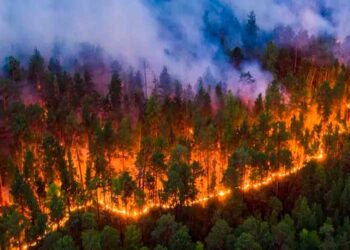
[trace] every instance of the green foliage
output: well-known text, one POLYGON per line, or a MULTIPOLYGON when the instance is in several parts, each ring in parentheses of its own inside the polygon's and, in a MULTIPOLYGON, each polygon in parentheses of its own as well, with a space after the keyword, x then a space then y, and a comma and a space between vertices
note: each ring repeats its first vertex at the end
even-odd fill
POLYGON ((141 232, 139 228, 135 225, 128 225, 126 228, 124 237, 124 249, 129 250, 136 250, 140 249, 142 245, 141 236, 141 232))
POLYGON ((14 207, 9 207, 11 208, 4 208, 0 223, 1 223, 1 227, 4 231, 2 237, 1 235, 1 239, 3 243, 6 247, 10 246, 12 241, 14 246, 19 246, 19 248, 22 244, 22 235, 26 226, 27 222, 26 218, 22 214, 17 211, 16 211, 14 207))
POLYGON ((189 236, 188 228, 184 227, 186 226, 181 226, 175 233, 171 238, 170 241, 169 246, 169 250, 186 249, 190 250, 194 250, 195 249, 195 245, 192 241, 190 234, 189 236))
POLYGON ((163 215, 157 220, 156 225, 153 230, 151 234, 153 240, 159 244, 163 245, 164 246, 168 246, 171 239, 172 238, 179 227, 179 225, 175 220, 174 216, 170 214, 167 214, 163 215))
POLYGON ((14 81, 20 81, 21 79, 21 70, 20 61, 14 57, 12 56, 10 56, 6 58, 4 69, 8 76, 14 81))
POLYGON ((112 227, 108 226, 105 226, 101 232, 101 248, 105 250, 115 250, 122 249, 121 244, 120 235, 118 231, 112 227))
POLYGON ((54 243, 53 248, 55 250, 73 250, 77 249, 74 244, 72 237, 68 236, 63 236, 62 238, 58 240, 54 243))
POLYGON ((295 232, 294 223, 290 216, 286 215, 277 225, 272 227, 271 232, 272 230, 273 245, 275 248, 280 249, 294 249, 296 244, 295 241, 295 232))
POLYGON ((236 240, 235 247, 234 249, 241 250, 259 250, 263 248, 255 241, 253 236, 251 234, 243 232, 236 240))
POLYGON ((65 212, 65 206, 64 202, 62 198, 59 194, 59 191, 56 185, 55 184, 51 184, 49 187, 48 196, 48 206, 50 213, 50 219, 54 222, 58 224, 59 224, 59 221, 64 218, 65 212))
POLYGON ((300 249, 307 250, 319 249, 321 243, 318 235, 316 231, 308 231, 307 229, 303 229, 300 233, 299 238, 300 236, 300 249))
POLYGON ((208 235, 205 240, 206 241, 206 245, 208 250, 215 250, 224 249, 228 235, 232 232, 232 229, 225 220, 221 219, 219 219, 215 222, 214 226, 211 229, 208 235))
POLYGON ((198 191, 195 185, 196 178, 192 175, 191 166, 185 163, 176 163, 171 165, 167 173, 167 180, 163 182, 164 189, 163 196, 163 200, 169 200, 174 204, 184 205, 185 201, 189 201, 195 198, 198 191))
POLYGON ((91 230, 86 230, 82 232, 82 241, 83 249, 86 250, 102 250, 101 243, 101 236, 99 232, 95 230, 89 229, 91 230))
POLYGON ((114 194, 121 197, 121 198, 125 205, 127 204, 127 200, 133 195, 136 189, 136 184, 128 172, 124 172, 118 177, 120 178, 114 179, 112 181, 112 189, 114 194))
POLYGON ((95 214, 90 212, 86 212, 81 215, 81 225, 84 231, 85 230, 92 230, 97 228, 97 224, 95 216, 95 214))
POLYGON ((40 81, 43 76, 45 68, 44 59, 41 55, 39 51, 36 49, 35 48, 34 54, 30 57, 29 61, 28 72, 28 79, 36 83, 38 81, 40 81))
POLYGON ((295 223, 296 228, 299 230, 303 228, 314 228, 314 216, 308 204, 308 200, 304 197, 300 197, 296 202, 294 209, 293 209, 292 213, 295 223))
POLYGON ((122 91, 121 81, 118 73, 116 72, 115 71, 112 75, 111 81, 109 87, 109 95, 110 101, 112 105, 113 109, 119 111, 121 107, 120 108, 121 103, 122 91))

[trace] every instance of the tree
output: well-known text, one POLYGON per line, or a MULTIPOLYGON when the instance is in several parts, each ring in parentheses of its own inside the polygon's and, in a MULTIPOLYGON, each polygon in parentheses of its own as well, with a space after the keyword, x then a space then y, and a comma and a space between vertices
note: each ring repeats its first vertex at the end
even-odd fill
POLYGON ((292 212, 292 215, 295 221, 295 225, 298 230, 305 228, 308 229, 313 228, 314 222, 314 217, 312 212, 305 197, 300 197, 296 202, 294 208, 292 212))
POLYGON ((23 165, 23 175, 26 180, 32 179, 34 176, 34 155, 32 151, 28 150, 26 150, 25 157, 23 165))
MULTIPOLYGON (((37 201, 31 188, 20 173, 17 167, 13 167, 15 168, 14 179, 11 186, 11 190, 10 191, 15 201, 16 202, 21 206, 22 214, 26 213, 25 212, 25 208, 26 208, 33 212, 38 212, 39 208, 37 201)), ((8 164, 12 165, 12 161, 10 157, 8 164)))
POLYGON ((270 224, 276 224, 278 221, 280 214, 283 210, 283 206, 282 202, 277 198, 279 197, 274 196, 270 198, 268 207, 271 209, 269 220, 270 224))
POLYGON ((14 81, 20 81, 21 79, 21 70, 20 61, 14 57, 13 56, 9 56, 11 57, 6 58, 4 69, 7 75, 14 81))
POLYGON ((259 243, 255 241, 254 237, 251 234, 244 232, 236 239, 234 250, 261 250, 262 248, 259 244, 259 243))
POLYGON ((9 245, 9 249, 10 248, 12 244, 14 246, 18 246, 20 250, 22 245, 23 234, 27 221, 24 215, 23 215, 17 211, 16 211, 14 207, 9 207, 11 208, 4 208, 1 220, 1 223, 4 228, 6 228, 5 237, 7 244, 5 245, 9 245))
POLYGON ((28 76, 29 80, 30 80, 36 84, 43 78, 43 76, 45 69, 44 60, 40 53, 36 48, 34 51, 34 54, 30 57, 29 61, 28 70, 28 76))
POLYGON ((213 227, 211 229, 205 240, 207 245, 207 249, 210 250, 217 250, 224 249, 228 235, 232 232, 232 229, 225 220, 221 219, 218 219, 215 223, 213 227))
POLYGON ((191 166, 185 163, 173 163, 170 167, 167 173, 167 180, 163 182, 163 190, 164 188, 163 197, 164 200, 170 200, 172 204, 177 204, 181 206, 185 204, 186 201, 190 201, 195 198, 198 191, 195 184, 196 178, 192 175, 191 166))
POLYGON ((278 57, 278 53, 279 53, 278 49, 274 43, 275 42, 269 41, 267 44, 263 60, 263 64, 265 68, 271 72, 276 74, 277 69, 276 68, 278 57))
POLYGON ((239 67, 241 63, 244 58, 244 55, 241 48, 239 47, 235 47, 234 49, 230 51, 230 57, 231 61, 236 68, 238 68, 239 67))
POLYGON ((345 185, 341 195, 340 198, 340 208, 344 215, 345 215, 349 214, 350 208, 350 177, 347 177, 345 181, 345 185))
POLYGON ((59 191, 56 185, 52 183, 51 185, 50 183, 48 194, 48 205, 50 212, 50 219, 57 224, 57 228, 59 228, 59 223, 61 219, 63 219, 65 210, 64 202, 62 198, 59 194, 59 191))
POLYGON ((136 189, 136 183, 132 178, 128 172, 123 172, 117 179, 113 179, 112 182, 112 189, 114 194, 121 197, 125 207, 127 207, 127 203, 129 198, 131 198, 134 193, 136 189))
POLYGON ((121 153, 121 155, 123 163, 123 169, 125 168, 124 163, 126 157, 131 151, 133 143, 132 139, 132 130, 131 126, 130 121, 128 118, 123 118, 120 123, 117 133, 117 144, 118 148, 121 153))
POLYGON ((286 215, 278 224, 272 227, 273 247, 277 249, 294 249, 295 247, 295 232, 294 223, 292 219, 291 219, 289 215, 286 215))
POLYGON ((57 76, 60 76, 62 72, 62 67, 58 59, 56 58, 51 57, 49 61, 48 67, 49 71, 57 76))
POLYGON ((127 226, 125 232, 124 245, 124 249, 129 250, 138 250, 140 249, 142 245, 141 236, 141 232, 139 228, 135 225, 131 225, 133 224, 127 226))
POLYGON ((246 239, 252 236, 254 241, 255 242, 261 247, 265 249, 271 246, 271 242, 272 238, 270 231, 269 225, 267 222, 258 220, 254 217, 249 217, 238 227, 237 232, 240 232, 243 239, 246 239), (242 236, 243 233, 247 233, 251 236, 246 235, 242 236))
POLYGON ((155 242, 164 246, 168 246, 171 239, 179 227, 179 225, 175 220, 174 216, 169 214, 164 214, 166 215, 163 215, 157 220, 156 225, 154 229, 151 234, 152 238, 155 242))
POLYGON ((300 233, 299 235, 300 239, 300 249, 305 250, 318 250, 321 244, 319 237, 316 231, 308 231, 307 229, 303 229, 300 233))
POLYGON ((258 40, 258 33, 259 29, 256 23, 256 17, 255 13, 252 11, 248 14, 248 19, 243 32, 242 39, 244 47, 245 50, 247 55, 254 56, 256 51, 258 40))
POLYGON ((122 83, 120 79, 119 74, 118 72, 114 72, 112 75, 112 76, 109 87, 109 93, 108 93, 112 107, 115 111, 120 112, 121 108, 122 87, 122 83))
POLYGON ((66 173, 67 169, 66 168, 66 164, 64 156, 65 156, 64 152, 64 148, 61 146, 56 138, 49 134, 45 134, 42 144, 42 146, 44 153, 43 166, 44 164, 44 174, 48 183, 49 183, 53 182, 55 178, 57 173, 60 173, 61 180, 66 186, 68 183, 68 176, 66 173))
POLYGON ((264 105, 263 101, 262 94, 260 93, 254 103, 254 108, 253 110, 255 115, 257 116, 261 114, 264 110, 264 105))
POLYGON ((266 92, 265 99, 265 107, 266 111, 271 112, 275 117, 279 117, 279 118, 283 117, 283 116, 285 109, 284 101, 279 84, 278 85, 277 81, 273 81, 272 83, 268 85, 266 92))
POLYGON ((102 250, 101 243, 101 236, 99 232, 95 230, 89 229, 91 230, 86 230, 82 232, 82 241, 83 249, 86 250, 102 250))
POLYGON ((102 231, 101 234, 101 248, 105 250, 115 250, 122 249, 121 244, 120 235, 118 231, 112 227, 108 226, 105 226, 102 231))
POLYGON ((323 120, 326 121, 327 121, 331 113, 331 106, 333 101, 332 96, 332 90, 330 86, 328 81, 324 81, 323 83, 319 85, 316 91, 316 101, 318 105, 318 110, 322 115, 323 120))
POLYGON ((248 166, 252 163, 252 159, 250 150, 246 147, 240 147, 236 149, 234 153, 230 156, 228 166, 224 173, 223 180, 224 184, 229 187, 235 188, 239 186, 240 186, 242 180, 244 180, 245 176, 245 171, 248 166))
POLYGON ((171 82, 171 78, 166 67, 163 67, 163 69, 160 75, 159 80, 159 87, 163 92, 163 94, 165 97, 170 95, 172 93, 171 82))
POLYGON ((158 179, 159 177, 164 175, 166 172, 167 165, 165 163, 165 157, 163 153, 158 151, 157 151, 153 153, 151 157, 152 167, 151 165, 151 170, 154 176, 155 186, 154 184, 156 191, 156 198, 158 198, 158 188, 157 190, 158 184, 158 179))
POLYGON ((176 250, 180 249, 193 250, 195 249, 195 245, 192 241, 190 234, 189 236, 188 228, 184 226, 181 226, 175 233, 172 237, 170 241, 169 248, 169 250, 176 250))
POLYGON ((27 242, 31 242, 36 241, 45 234, 45 232, 47 228, 47 224, 48 218, 47 220, 47 215, 41 212, 37 211, 33 211, 31 217, 31 222, 29 226, 29 227, 26 228, 26 237, 25 237, 27 242))
POLYGON ((58 240, 53 244, 53 250, 75 250, 77 249, 74 244, 72 237, 67 235, 68 236, 64 236, 58 240))
POLYGON ((116 146, 116 139, 118 138, 114 130, 113 129, 111 121, 107 121, 103 127, 102 136, 102 145, 101 145, 106 152, 109 166, 111 163, 112 157, 115 152, 116 146))
POLYGON ((81 223, 82 229, 87 230, 92 230, 97 229, 97 224, 95 216, 95 214, 91 212, 86 212, 82 214, 81 219, 81 223))

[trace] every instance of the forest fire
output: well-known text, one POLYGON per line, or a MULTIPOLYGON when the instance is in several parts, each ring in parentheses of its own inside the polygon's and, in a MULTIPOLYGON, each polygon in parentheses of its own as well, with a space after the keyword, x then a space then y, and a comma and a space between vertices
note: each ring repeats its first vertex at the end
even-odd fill
MULTIPOLYGON (((105 5, 86 3, 90 8, 82 8, 73 12, 79 21, 73 20, 67 15, 65 6, 69 1, 61 1, 48 13, 61 13, 49 27, 58 27, 61 20, 67 26, 41 48, 41 33, 33 44, 29 38, 38 31, 34 28, 24 32, 15 44, 9 44, 11 55, 3 55, 3 64, 0 68, 0 249, 81 249, 86 250, 117 249, 187 249, 350 249, 350 132, 350 61, 345 55, 350 43, 350 38, 343 39, 327 31, 341 19, 334 16, 328 2, 323 6, 310 6, 298 16, 288 12, 291 19, 299 19, 308 24, 306 29, 293 30, 298 20, 290 28, 284 24, 267 31, 272 20, 264 20, 260 29, 253 11, 243 20, 235 15, 245 13, 235 1, 209 0, 188 3, 187 11, 182 11, 185 1, 132 1, 124 6, 115 1, 112 13, 105 5), (126 33, 117 35, 94 22, 101 22, 126 33), (99 42, 85 41, 91 30, 95 30, 99 42), (84 13, 94 9, 93 17, 82 23, 84 13), (134 14, 129 11, 139 14, 124 27, 118 26, 134 14), (28 44, 21 49, 22 38, 28 39, 28 44), (80 35, 80 29, 94 23, 80 35), (31 54, 27 49, 39 47, 31 54), (67 36, 66 28, 73 28, 67 36), (319 21, 323 29, 318 30, 319 21)), ((0 7, 0 31, 9 23, 16 23, 11 31, 11 41, 17 27, 27 27, 15 14, 4 15, 10 3, 0 7)), ((284 5, 282 0, 275 9, 286 11, 294 4, 284 5)), ((9 12, 30 9, 29 5, 22 8, 9 7, 9 12)), ((261 15, 266 8, 260 8, 258 14, 266 18, 271 15, 261 15)), ((0 45, 0 53, 8 51, 0 45)))

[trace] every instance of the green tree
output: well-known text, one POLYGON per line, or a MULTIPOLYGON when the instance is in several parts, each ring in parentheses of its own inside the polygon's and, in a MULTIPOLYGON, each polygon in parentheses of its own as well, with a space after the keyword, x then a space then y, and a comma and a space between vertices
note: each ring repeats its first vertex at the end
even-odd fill
POLYGON ((190 234, 189 236, 188 228, 184 226, 181 226, 175 233, 171 238, 169 245, 169 250, 176 250, 180 249, 193 250, 195 249, 195 245, 192 241, 190 234))
POLYGON ((277 249, 293 249, 296 247, 295 242, 295 232, 294 223, 290 216, 286 215, 278 224, 272 227, 273 247, 277 249))
POLYGON ((164 246, 168 246, 171 239, 179 227, 179 224, 175 221, 175 217, 174 216, 169 214, 164 214, 166 215, 163 215, 157 220, 156 225, 154 229, 151 234, 153 240, 158 244, 160 244, 164 246))
POLYGON ((245 176, 246 169, 252 162, 251 152, 250 152, 249 148, 245 147, 240 147, 236 149, 234 153, 230 156, 228 166, 224 173, 223 180, 224 184, 229 187, 235 188, 241 185, 241 181, 244 180, 245 176))
POLYGON ((81 215, 81 225, 84 230, 90 230, 97 229, 97 224, 95 216, 95 214, 91 212, 86 212, 81 215))
POLYGON ((74 244, 72 237, 67 235, 68 236, 64 236, 58 240, 53 244, 53 250, 75 250, 77 249, 74 244))
POLYGON ((121 244, 120 235, 118 231, 112 227, 108 226, 105 226, 102 231, 101 234, 101 248, 105 250, 117 250, 122 249, 121 244))
POLYGON ((37 84, 43 77, 43 76, 45 69, 44 60, 40 53, 37 49, 35 49, 34 54, 30 57, 29 61, 28 70, 28 76, 29 80, 30 80, 37 84))
POLYGON ((26 233, 25 237, 27 242, 31 242, 36 241, 42 237, 44 235, 47 228, 47 222, 48 220, 47 215, 41 212, 37 211, 33 211, 31 215, 31 222, 27 228, 26 229, 26 233))
POLYGON ((11 245, 16 247, 17 246, 21 249, 23 242, 22 242, 24 230, 26 226, 27 222, 26 217, 17 211, 16 211, 14 207, 9 207, 11 208, 4 208, 1 220, 2 223, 1 223, 4 228, 6 228, 6 231, 4 236, 7 247, 11 248, 11 245))
POLYGON ((125 168, 125 159, 129 153, 131 153, 133 143, 132 139, 132 130, 130 122, 131 121, 127 118, 123 118, 120 123, 117 133, 117 142, 118 150, 120 151, 122 160, 123 168, 124 170, 125 168))
POLYGON ((320 84, 316 91, 316 101, 318 105, 318 110, 322 115, 323 120, 327 121, 331 113, 331 106, 333 101, 332 96, 332 90, 330 86, 328 81, 325 81, 321 84, 320 84))
POLYGON ((64 202, 61 195, 59 195, 59 191, 56 185, 52 183, 51 185, 50 183, 48 194, 48 205, 50 213, 50 220, 56 223, 58 228, 59 228, 59 224, 60 220, 62 220, 65 214, 65 209, 64 202))
POLYGON ((259 243, 255 241, 254 237, 251 234, 244 232, 236 239, 234 250, 261 250, 262 248, 259 244, 259 243))
POLYGON ((308 200, 304 197, 300 197, 296 202, 294 208, 292 212, 292 215, 295 221, 295 223, 296 229, 300 230, 300 229, 304 228, 308 229, 313 228, 314 221, 314 216, 308 204, 308 200))
POLYGON ((23 175, 26 180, 32 179, 34 176, 34 155, 32 151, 30 150, 26 150, 23 166, 23 175))
POLYGON ((274 43, 273 41, 269 41, 266 46, 265 52, 263 60, 263 64, 265 68, 271 72, 276 73, 276 68, 278 61, 278 56, 279 52, 277 47, 274 43))
POLYGON ((321 243, 317 232, 315 231, 308 231, 307 229, 303 229, 300 233, 299 235, 300 241, 300 249, 305 250, 315 250, 319 249, 321 243))
POLYGON ((14 81, 20 81, 21 79, 21 70, 20 61, 14 57, 13 56, 9 56, 11 57, 6 58, 4 69, 8 76, 14 81))
POLYGON ((161 89, 164 96, 169 96, 171 94, 172 90, 171 78, 166 67, 163 67, 163 69, 160 75, 159 80, 159 88, 161 89))
POLYGON ((124 237, 124 249, 129 250, 138 250, 140 249, 142 245, 141 232, 139 228, 135 225, 128 225, 126 228, 124 237))
POLYGON ((269 225, 268 223, 255 218, 256 217, 249 217, 238 227, 237 231, 241 233, 241 237, 243 233, 246 233, 250 236, 244 235, 243 239, 249 238, 251 235, 253 238, 254 242, 258 244, 261 247, 265 249, 271 246, 272 237, 270 231, 269 225))
POLYGON ((213 227, 211 229, 205 240, 206 241, 207 249, 210 250, 217 250, 224 249, 226 243, 227 237, 232 231, 232 229, 225 220, 221 219, 218 219, 215 223, 213 227))
POLYGON ((195 184, 196 179, 192 173, 191 166, 185 163, 173 163, 170 167, 167 173, 167 180, 163 182, 163 190, 164 188, 163 197, 164 200, 170 200, 172 204, 179 204, 180 206, 184 205, 186 201, 190 201, 195 198, 198 191, 195 184))
POLYGON ((129 173, 129 172, 124 171, 118 178, 112 180, 112 190, 115 195, 120 196, 123 202, 125 207, 127 207, 128 200, 131 198, 136 190, 136 183, 132 178, 129 173))
POLYGON ((259 29, 256 23, 256 17, 255 12, 251 11, 248 16, 248 19, 246 24, 244 28, 242 39, 243 43, 246 53, 247 54, 251 56, 255 55, 255 52, 257 47, 258 37, 258 33, 259 29))
POLYGON ((82 232, 82 241, 83 249, 86 250, 102 250, 101 243, 101 236, 99 232, 95 230, 89 229, 91 230, 86 230, 82 232))

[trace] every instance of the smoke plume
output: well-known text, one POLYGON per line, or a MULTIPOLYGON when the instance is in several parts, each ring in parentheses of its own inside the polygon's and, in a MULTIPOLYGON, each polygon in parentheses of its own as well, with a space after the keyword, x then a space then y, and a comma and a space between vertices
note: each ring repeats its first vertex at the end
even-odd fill
POLYGON ((242 31, 250 11, 254 11, 260 31, 265 39, 272 36, 275 29, 280 26, 290 26, 295 32, 306 31, 310 35, 331 34, 341 41, 345 41, 350 32, 350 27, 347 22, 350 12, 350 3, 346 0, 324 0, 318 1, 294 0, 206 0, 200 1, 176 0, 105 0, 101 1, 91 0, 62 0, 58 1, 42 0, 0 0, 0 55, 2 59, 10 54, 22 58, 27 58, 37 47, 45 57, 55 56, 61 59, 65 67, 69 67, 70 63, 68 59, 80 55, 82 46, 95 49, 92 60, 100 60, 109 64, 115 59, 134 68, 142 68, 146 60, 149 79, 157 77, 163 66, 167 66, 169 72, 185 84, 194 84, 209 68, 215 79, 226 82, 231 89, 241 92, 246 88, 242 86, 241 75, 248 71, 254 79, 254 90, 249 92, 254 96, 264 91, 265 87, 272 78, 270 73, 262 70, 258 63, 245 61, 240 71, 234 70, 224 52, 225 48, 232 48, 242 45, 242 31), (226 37, 223 45, 221 37, 226 37))

